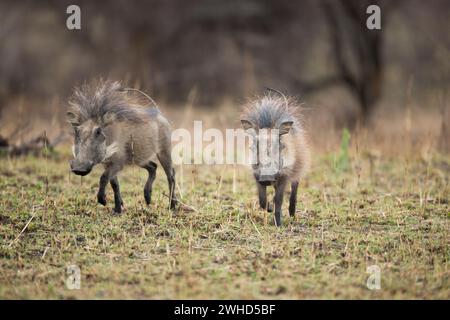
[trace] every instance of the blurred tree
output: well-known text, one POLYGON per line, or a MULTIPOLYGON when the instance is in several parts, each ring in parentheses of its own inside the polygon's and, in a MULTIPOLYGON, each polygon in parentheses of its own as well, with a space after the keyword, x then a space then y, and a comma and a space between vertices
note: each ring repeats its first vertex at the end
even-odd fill
POLYGON ((448 101, 448 94, 446 89, 443 94, 440 98, 441 126, 440 131, 440 135, 438 141, 438 149, 445 154, 450 153, 450 129, 449 125, 450 121, 450 109, 448 101))
POLYGON ((386 1, 380 0, 323 0, 322 5, 323 11, 327 24, 336 72, 316 82, 303 84, 304 90, 308 92, 324 89, 331 86, 344 85, 356 99, 360 109, 359 119, 362 125, 366 125, 376 104, 382 96, 383 70, 383 59, 382 55, 383 43, 383 30, 371 30, 367 28, 366 21, 369 16, 366 12, 367 7, 374 4, 381 7, 382 17, 382 27, 385 22, 387 14, 393 6, 386 1))
MULTIPOLYGON (((90 78, 100 76, 123 80, 127 83, 146 89, 156 98, 174 105, 182 105, 194 87, 198 92, 197 104, 212 107, 229 100, 239 101, 265 86, 271 86, 290 93, 301 94, 338 85, 353 95, 360 109, 361 117, 365 123, 380 100, 384 86, 383 98, 396 100, 401 91, 395 85, 403 86, 410 74, 414 74, 418 84, 416 94, 432 94, 434 88, 448 86, 448 75, 442 81, 435 76, 442 70, 448 70, 448 56, 450 39, 447 33, 450 4, 448 0, 421 1, 355 0, 189 0, 142 0, 95 2, 87 0, 77 1, 82 11, 82 30, 68 31, 65 24, 67 6, 74 3, 70 0, 27 1, 1 0, 0 8, 0 108, 15 108, 22 95, 27 105, 36 105, 44 111, 55 96, 66 97, 74 86, 90 78), (382 30, 370 30, 366 29, 367 5, 378 4, 381 8, 382 30), (395 11, 396 19, 389 19, 389 26, 385 25, 393 5, 403 6, 395 11)), ((354 116, 343 109, 342 116, 349 124, 354 116)), ((334 99, 334 93, 322 95, 334 99)))
MULTIPOLYGON (((383 76, 382 49, 382 40, 383 32, 380 30, 369 30, 366 25, 367 14, 366 9, 369 5, 374 4, 381 5, 381 1, 365 0, 348 0, 330 1, 326 0, 323 7, 327 19, 332 45, 335 53, 334 58, 338 72, 336 79, 344 84, 356 98, 360 107, 360 119, 362 124, 366 124, 371 114, 376 103, 381 97, 382 80, 383 76), (348 54, 344 53, 347 46, 348 54)), ((382 8, 382 18, 385 19, 386 7, 382 8)))

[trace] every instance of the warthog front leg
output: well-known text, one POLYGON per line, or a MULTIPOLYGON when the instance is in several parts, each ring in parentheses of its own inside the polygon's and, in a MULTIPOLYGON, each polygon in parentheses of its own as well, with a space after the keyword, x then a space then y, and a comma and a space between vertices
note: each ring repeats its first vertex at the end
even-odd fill
POLYGON ((295 215, 296 209, 297 192, 299 183, 298 181, 293 181, 291 184, 291 191, 289 205, 289 213, 291 217, 295 215))
POLYGON ((98 203, 102 204, 104 207, 106 204, 106 194, 105 192, 106 186, 109 180, 109 173, 106 171, 105 171, 100 178, 99 184, 99 188, 97 196, 98 203))
POLYGON ((267 187, 262 185, 261 183, 257 182, 258 196, 260 208, 261 208, 270 212, 267 202, 267 187))
POLYGON ((275 214, 275 222, 276 226, 281 226, 281 211, 283 199, 284 191, 287 183, 287 179, 285 177, 281 177, 275 184, 275 194, 274 198, 275 214))
POLYGON ((156 176, 157 164, 151 161, 144 167, 148 172, 148 178, 144 188, 144 197, 147 205, 151 204, 152 186, 156 176))
POLYGON ((99 203, 105 206, 107 202, 106 201, 106 194, 105 190, 107 185, 110 181, 114 192, 115 198, 115 207, 114 212, 121 213, 121 206, 122 200, 120 194, 119 186, 118 181, 116 175, 120 171, 121 167, 110 166, 112 167, 106 167, 104 172, 100 177, 98 194, 97 195, 97 199, 99 203), (117 204, 120 203, 119 207, 117 204))
POLYGON ((115 204, 114 211, 116 213, 121 213, 123 204, 123 201, 121 197, 120 189, 118 180, 117 176, 116 176, 111 179, 110 180, 110 184, 113 190, 114 194, 114 200, 115 204))

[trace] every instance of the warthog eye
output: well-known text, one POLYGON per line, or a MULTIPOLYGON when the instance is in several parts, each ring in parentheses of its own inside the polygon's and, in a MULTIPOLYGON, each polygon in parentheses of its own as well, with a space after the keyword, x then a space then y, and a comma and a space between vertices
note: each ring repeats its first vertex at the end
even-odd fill
POLYGON ((95 137, 98 137, 102 135, 102 129, 103 128, 100 127, 96 128, 94 133, 95 137))

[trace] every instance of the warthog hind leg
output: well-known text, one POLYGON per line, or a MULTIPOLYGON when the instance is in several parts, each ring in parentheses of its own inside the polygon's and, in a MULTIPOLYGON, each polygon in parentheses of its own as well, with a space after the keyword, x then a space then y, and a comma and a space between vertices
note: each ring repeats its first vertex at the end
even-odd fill
POLYGON ((152 187, 154 181, 156 176, 157 164, 152 161, 151 160, 148 164, 143 167, 144 168, 148 171, 148 178, 145 185, 144 190, 144 196, 146 204, 148 205, 151 203, 152 187))

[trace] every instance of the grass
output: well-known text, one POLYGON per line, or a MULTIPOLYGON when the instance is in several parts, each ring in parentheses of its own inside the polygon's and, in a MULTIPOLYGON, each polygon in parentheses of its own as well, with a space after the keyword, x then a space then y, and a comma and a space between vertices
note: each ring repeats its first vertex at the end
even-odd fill
POLYGON ((108 207, 103 207, 95 201, 100 168, 82 179, 68 173, 67 155, 61 157, 0 159, 0 298, 55 299, 83 298, 98 299, 121 298, 168 298, 172 299, 221 298, 235 299, 266 298, 284 299, 311 298, 394 299, 403 298, 446 299, 450 298, 449 247, 449 186, 450 158, 436 155, 429 160, 370 158, 352 156, 349 170, 335 170, 335 155, 324 155, 315 159, 312 172, 299 188, 298 211, 294 219, 289 218, 285 200, 282 228, 275 228, 272 214, 259 210, 256 203, 256 190, 250 174, 245 168, 237 168, 235 189, 233 193, 233 168, 221 166, 185 166, 181 177, 181 168, 176 168, 184 203, 190 205, 172 213, 168 210, 167 185, 162 169, 158 168, 151 207, 145 207, 142 191, 146 176, 145 170, 129 167, 119 177, 126 208, 122 216, 112 216, 112 191, 108 186, 108 207), (66 286, 66 267, 75 264, 81 269, 81 289, 69 290, 66 286), (368 275, 366 268, 377 264, 381 270, 381 290, 369 290, 366 286, 368 275))

